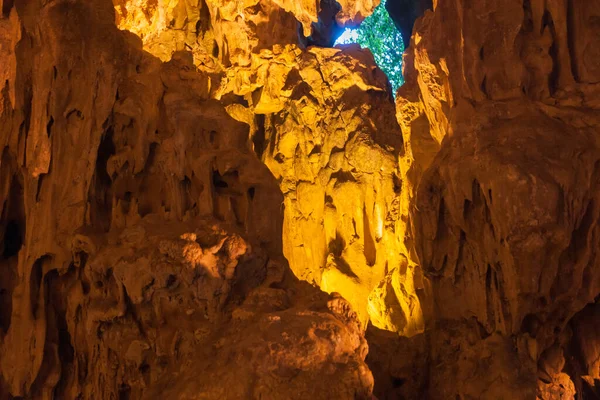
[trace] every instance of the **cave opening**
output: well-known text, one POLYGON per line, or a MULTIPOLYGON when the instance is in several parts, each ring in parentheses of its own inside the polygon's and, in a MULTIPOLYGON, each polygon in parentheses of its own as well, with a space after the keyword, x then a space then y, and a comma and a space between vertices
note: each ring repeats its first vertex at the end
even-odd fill
POLYGON ((375 9, 373 14, 368 17, 356 28, 346 28, 336 40, 334 46, 355 43, 359 44, 363 48, 368 48, 373 55, 376 63, 379 67, 387 76, 390 82, 394 96, 397 89, 405 82, 402 73, 402 58, 404 50, 404 41, 401 33, 390 16, 386 7, 386 0, 381 0, 381 3, 375 9))

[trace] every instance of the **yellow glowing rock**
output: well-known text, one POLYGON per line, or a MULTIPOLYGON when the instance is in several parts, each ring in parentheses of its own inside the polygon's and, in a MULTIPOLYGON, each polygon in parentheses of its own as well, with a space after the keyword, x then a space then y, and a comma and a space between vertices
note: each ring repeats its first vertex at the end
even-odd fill
MULTIPOLYGON (((406 270, 402 273, 399 269, 395 269, 389 273, 385 277, 370 294, 368 300, 368 311, 370 319, 374 326, 383 329, 396 332, 404 336, 411 336, 424 331, 424 322, 423 315, 413 282, 412 271, 406 270)), ((404 268, 407 267, 406 261, 404 261, 404 268)))
MULTIPOLYGON (((288 0, 209 0, 204 3, 196 0, 164 1, 151 7, 140 0, 114 0, 118 26, 136 33, 142 40, 145 49, 164 60, 169 60, 175 51, 186 49, 193 54, 193 61, 197 68, 210 73, 210 82, 205 85, 209 97, 229 102, 225 109, 235 119, 249 125, 248 142, 276 178, 284 195, 283 249, 293 271, 300 278, 316 284, 326 291, 339 293, 348 300, 365 326, 370 317, 377 327, 409 334, 422 329, 420 306, 412 283, 412 267, 401 269, 400 254, 408 254, 404 242, 408 204, 413 194, 404 191, 408 184, 403 177, 413 161, 400 158, 404 145, 387 86, 386 76, 376 67, 371 53, 355 45, 338 48, 298 48, 296 31, 283 28, 301 22, 306 36, 317 19, 320 3, 288 0), (233 95, 243 97, 244 104, 231 100, 233 95), (397 285, 392 277, 398 275, 397 285)), ((341 24, 357 22, 369 15, 379 2, 375 0, 342 1, 342 10, 336 17, 341 24)), ((233 212, 227 203, 222 208, 233 212)))
MULTIPOLYGON (((232 69, 219 84, 219 97, 228 93, 245 94, 249 102, 248 111, 264 115, 263 133, 250 133, 264 136, 262 159, 280 183, 284 198, 283 249, 292 269, 299 278, 315 283, 328 292, 338 292, 348 300, 364 325, 371 318, 382 320, 376 313, 369 311, 369 295, 386 276, 386 271, 400 271, 401 254, 408 254, 403 244, 406 228, 401 211, 405 194, 401 192, 401 172, 396 151, 403 145, 396 119, 394 107, 385 91, 386 85, 385 77, 373 67, 372 55, 352 45, 345 50, 313 48, 303 52, 294 46, 279 46, 253 55, 251 65, 232 69)), ((423 329, 420 305, 412 281, 412 267, 402 269, 402 281, 387 295, 390 304, 396 304, 407 320, 403 323, 374 323, 381 327, 411 335, 423 329)), ((237 120, 242 120, 237 110, 231 109, 237 120)), ((250 120, 251 130, 259 130, 258 126, 250 120)))
POLYGON ((333 255, 328 256, 326 267, 321 278, 321 289, 328 293, 338 293, 351 304, 358 315, 363 324, 369 319, 365 309, 355 306, 364 304, 369 292, 367 285, 357 277, 353 275, 348 265, 344 259, 336 259, 333 255))
POLYGON ((372 14, 375 8, 380 4, 380 0, 365 0, 361 1, 351 0, 338 0, 342 10, 336 15, 336 19, 340 24, 344 25, 348 24, 353 25, 360 23, 363 19, 372 14))
POLYGON ((368 311, 370 319, 374 326, 386 330, 398 332, 402 332, 407 324, 407 318, 394 290, 391 280, 391 276, 387 275, 371 293, 368 299, 368 311))
POLYGON ((141 38, 145 46, 150 52, 164 61, 170 60, 173 51, 184 50, 188 31, 195 30, 195 25, 199 18, 198 5, 198 0, 167 0, 151 5, 145 0, 114 0, 115 12, 117 26, 121 29, 131 31, 141 38))

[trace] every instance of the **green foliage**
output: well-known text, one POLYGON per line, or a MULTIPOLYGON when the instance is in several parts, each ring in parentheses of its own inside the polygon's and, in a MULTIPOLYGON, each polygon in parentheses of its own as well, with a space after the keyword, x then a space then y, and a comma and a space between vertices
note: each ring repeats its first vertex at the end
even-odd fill
POLYGON ((380 4, 375 10, 373 14, 365 19, 357 29, 346 29, 336 42, 336 44, 341 44, 358 43, 361 47, 370 49, 378 66, 385 72, 395 93, 396 89, 404 83, 402 72, 402 55, 404 51, 404 44, 400 33, 397 29, 390 17, 385 7, 386 0, 382 0, 380 4))

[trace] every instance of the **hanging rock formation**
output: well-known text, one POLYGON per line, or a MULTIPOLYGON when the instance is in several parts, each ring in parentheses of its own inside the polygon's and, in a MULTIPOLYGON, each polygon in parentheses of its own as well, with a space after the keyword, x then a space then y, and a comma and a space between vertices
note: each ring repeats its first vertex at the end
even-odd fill
POLYGON ((379 3, 369 0, 320 1, 126 0, 0 0, 0 398, 65 399, 254 399, 398 399, 562 399, 599 397, 600 389, 598 320, 600 219, 600 29, 599 0, 387 1, 408 45, 404 66, 406 83, 393 99, 388 82, 368 51, 355 45, 329 48, 338 30, 360 23, 379 3))
POLYGON ((322 1, 323 9, 314 9, 303 3, 295 3, 294 9, 276 2, 262 1, 252 6, 236 2, 216 3, 192 2, 164 3, 153 7, 135 2, 114 1, 118 26, 137 34, 143 41, 145 49, 163 60, 169 60, 176 51, 187 49, 193 54, 193 63, 210 77, 208 86, 209 96, 219 100, 233 118, 250 126, 251 148, 277 179, 284 196, 283 252, 296 276, 319 286, 327 292, 339 292, 350 302, 364 325, 370 320, 375 326, 410 336, 423 331, 423 312, 416 291, 425 288, 417 268, 407 259, 403 236, 406 231, 407 204, 402 204, 399 158, 403 151, 402 139, 385 76, 375 66, 372 54, 355 46, 343 50, 313 47, 304 48, 293 21, 303 22, 303 16, 309 15, 313 30, 303 23, 302 36, 314 33, 324 39, 333 32, 333 27, 324 30, 325 15, 334 15, 341 24, 359 20, 375 5, 368 2, 337 6, 322 1), (350 10, 355 17, 348 19, 350 10))
POLYGON ((5 3, 2 25, 2 74, 5 84, 2 92, 1 255, 0 399, 18 397, 69 399, 82 398, 279 398, 369 398, 374 383, 364 360, 367 350, 360 321, 343 297, 327 295, 293 277, 282 254, 282 195, 274 177, 252 151, 248 125, 231 118, 224 105, 211 97, 211 76, 196 69, 190 53, 176 52, 166 64, 142 49, 142 41, 131 33, 117 30, 112 3, 98 2, 5 3))
POLYGON ((404 161, 405 191, 410 194, 412 239, 419 264, 432 285, 433 317, 427 322, 429 363, 428 396, 432 398, 529 398, 555 399, 582 398, 582 380, 594 389, 597 373, 588 370, 596 344, 583 327, 580 310, 596 301, 600 292, 599 225, 600 163, 598 102, 600 91, 599 54, 594 44, 600 36, 598 20, 600 2, 535 1, 512 1, 465 3, 441 0, 416 23, 405 64, 406 84, 399 92, 397 110, 408 152, 404 161))

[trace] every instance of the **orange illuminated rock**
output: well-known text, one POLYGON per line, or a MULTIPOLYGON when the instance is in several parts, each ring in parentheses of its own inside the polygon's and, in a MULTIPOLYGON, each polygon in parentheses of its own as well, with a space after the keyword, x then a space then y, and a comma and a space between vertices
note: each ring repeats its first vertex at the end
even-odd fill
POLYGON ((219 70, 221 66, 247 66, 251 61, 251 56, 263 49, 269 49, 276 45, 299 44, 299 33, 308 38, 318 30, 323 35, 323 27, 333 28, 321 19, 322 15, 333 14, 339 28, 348 25, 355 26, 372 13, 379 2, 378 0, 345 0, 338 2, 307 0, 298 1, 288 0, 253 0, 249 1, 209 0, 171 0, 155 2, 140 0, 113 0, 117 27, 134 33, 142 39, 145 50, 165 61, 169 60, 175 51, 187 50, 193 52, 196 65, 219 70))
MULTIPOLYGON (((194 398, 370 398, 374 380, 364 360, 368 351, 361 323, 347 301, 296 280, 282 255, 282 193, 274 177, 253 151, 250 129, 242 111, 227 113, 236 102, 212 98, 221 79, 197 69, 191 53, 175 51, 166 63, 144 51, 139 37, 115 28, 113 4, 100 1, 68 3, 16 2, 3 6, 0 54, 8 61, 0 70, 6 82, 1 94, 0 245, 0 398, 154 398, 159 395, 194 398)), ((137 18, 130 8, 128 18, 137 18)))
POLYGON ((415 245, 416 258, 432 288, 433 314, 425 313, 431 361, 428 381, 430 398, 535 398, 556 399, 582 395, 582 374, 561 360, 568 348, 569 320, 600 294, 600 261, 594 249, 598 247, 599 146, 598 89, 586 60, 595 59, 598 53, 583 44, 594 40, 588 35, 568 36, 575 32, 592 32, 598 9, 561 1, 524 1, 480 2, 469 6, 452 1, 437 2, 417 21, 405 61, 406 85, 398 91, 397 111, 407 150, 401 162, 412 230, 406 246, 415 245))
POLYGON ((309 1, 141 0, 1 1, 0 11, 0 398, 239 399, 417 399, 566 399, 600 396, 598 313, 600 289, 600 142, 599 1, 533 0, 461 1, 388 0, 388 6, 407 17, 398 23, 406 32, 417 19, 404 61, 405 84, 393 99, 388 82, 369 52, 354 45, 328 49, 336 30, 356 25, 377 7, 377 0, 309 1))
POLYGON ((260 53, 249 67, 233 69, 221 82, 217 94, 222 97, 229 92, 248 98, 248 107, 232 106, 227 107, 233 117, 251 125, 254 150, 277 178, 284 196, 284 216, 283 235, 284 253, 294 273, 302 279, 315 283, 328 292, 338 292, 351 303, 365 325, 369 318, 375 325, 412 335, 423 329, 422 314, 419 301, 415 293, 413 266, 407 267, 402 240, 405 225, 400 219, 401 198, 398 159, 402 144, 385 78, 379 69, 374 69, 372 55, 356 47, 347 47, 342 50, 311 48, 304 52, 293 45, 260 53), (388 293, 404 306, 394 311, 405 322, 388 323, 390 312, 379 291, 371 292, 395 270, 398 277, 396 291, 388 293))
MULTIPOLYGON (((118 26, 140 36, 146 50, 167 61, 176 50, 190 49, 199 69, 210 73, 207 89, 210 96, 226 104, 227 112, 235 119, 249 125, 252 148, 277 178, 284 196, 283 208, 284 216, 283 237, 284 253, 297 277, 319 285, 326 292, 338 292, 349 300, 365 325, 370 319, 377 326, 410 335, 423 331, 423 315, 414 282, 414 263, 403 263, 407 258, 403 243, 405 223, 400 217, 407 204, 402 204, 401 181, 398 155, 404 151, 399 128, 395 118, 387 81, 368 52, 352 46, 343 49, 303 48, 293 27, 299 22, 303 24, 304 35, 310 35, 310 24, 318 22, 319 11, 313 3, 265 1, 249 3, 209 1, 205 3, 162 3, 156 6, 130 1, 115 4, 118 26), (389 279, 403 265, 395 290, 386 295, 396 298, 392 312, 376 287, 389 279)), ((358 22, 371 13, 377 4, 373 2, 343 2, 337 17, 340 24, 358 22)))

